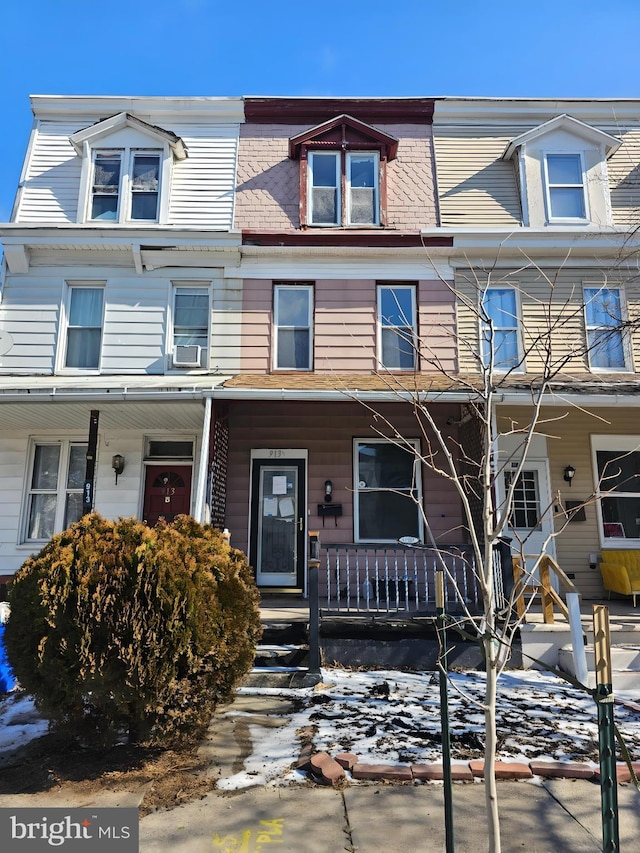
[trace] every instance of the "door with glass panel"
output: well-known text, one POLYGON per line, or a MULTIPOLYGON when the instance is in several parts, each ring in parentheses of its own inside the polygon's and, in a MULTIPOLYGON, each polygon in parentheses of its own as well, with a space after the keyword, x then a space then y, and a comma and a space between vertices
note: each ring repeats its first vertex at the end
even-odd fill
POLYGON ((305 497, 306 463, 305 459, 278 458, 277 453, 286 454, 287 451, 273 450, 274 457, 254 459, 252 464, 250 562, 256 573, 257 584, 262 587, 302 588, 304 579, 306 502, 305 497))
POLYGON ((34 444, 27 506, 25 540, 47 540, 55 533, 67 528, 71 524, 81 518, 83 511, 83 489, 85 476, 87 445, 83 443, 43 443, 34 444))

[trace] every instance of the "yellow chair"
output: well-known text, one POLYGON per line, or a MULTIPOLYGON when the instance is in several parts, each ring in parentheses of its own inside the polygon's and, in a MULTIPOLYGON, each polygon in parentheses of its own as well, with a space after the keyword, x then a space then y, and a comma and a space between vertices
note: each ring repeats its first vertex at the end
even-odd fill
POLYGON ((604 588, 609 592, 609 597, 612 592, 632 596, 634 607, 636 606, 636 596, 640 594, 640 550, 607 550, 602 553, 600 567, 604 588))

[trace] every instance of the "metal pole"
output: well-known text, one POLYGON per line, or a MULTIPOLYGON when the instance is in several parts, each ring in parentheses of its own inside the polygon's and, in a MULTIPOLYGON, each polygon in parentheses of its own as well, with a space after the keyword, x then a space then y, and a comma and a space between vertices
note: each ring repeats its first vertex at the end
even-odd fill
POLYGON ((441 569, 435 573, 436 585, 436 621, 441 651, 439 666, 441 732, 443 768, 445 824, 446 853, 454 853, 454 837, 453 814, 451 761, 447 675, 446 671, 448 667, 447 656, 446 620, 444 605, 444 573, 441 569))
POLYGON ((309 595, 309 649, 308 666, 310 674, 320 674, 319 608, 318 575, 320 561, 319 556, 319 531, 309 531, 308 589, 309 595))
POLYGON ((609 611, 606 605, 593 605, 593 612, 596 680, 596 689, 594 693, 598 711, 600 772, 601 782, 601 801, 603 844, 603 853, 620 850, 619 833, 614 718, 614 702, 610 648, 609 611))

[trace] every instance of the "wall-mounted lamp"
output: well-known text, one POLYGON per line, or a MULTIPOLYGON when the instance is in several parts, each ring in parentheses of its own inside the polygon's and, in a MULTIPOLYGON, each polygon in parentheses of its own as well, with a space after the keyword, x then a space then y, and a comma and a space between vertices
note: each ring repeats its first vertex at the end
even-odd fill
POLYGON ((564 480, 571 486, 573 479, 575 475, 576 471, 574 467, 569 465, 564 468, 564 480))
POLYGON ((118 480, 118 476, 124 471, 125 465, 125 459, 121 454, 117 454, 112 457, 112 467, 115 473, 115 483, 117 484, 118 480))
POLYGON ((324 486, 325 490, 324 501, 326 503, 331 503, 332 501, 333 485, 331 480, 326 480, 324 486))

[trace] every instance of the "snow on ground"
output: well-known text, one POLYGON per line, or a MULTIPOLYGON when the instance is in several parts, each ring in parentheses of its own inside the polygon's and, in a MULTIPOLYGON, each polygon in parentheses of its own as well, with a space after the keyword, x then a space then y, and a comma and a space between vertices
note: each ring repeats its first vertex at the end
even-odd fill
MULTIPOLYGON (((245 759, 243 772, 219 781, 218 787, 231 790, 258 784, 280 785, 307 779, 305 774, 290 770, 300 754, 301 730, 312 733, 313 748, 334 754, 344 751, 354 752, 362 763, 415 763, 441 760, 440 729, 439 680, 435 672, 361 671, 327 668, 322 670, 322 682, 314 688, 292 689, 242 687, 238 692, 244 695, 261 695, 290 699, 294 710, 283 718, 285 724, 275 727, 250 724, 253 752, 245 759)), ((533 670, 510 670, 500 676, 497 701, 498 757, 503 760, 560 760, 598 763, 597 707, 591 696, 551 675, 533 670)), ((465 760, 482 756, 484 723, 483 710, 484 674, 476 671, 450 673, 448 691, 452 758, 465 760)), ((37 715, 31 698, 17 690, 0 699, 0 750, 10 750, 46 732, 48 724, 37 715)), ((640 689, 616 696, 629 701, 629 706, 615 704, 615 719, 633 759, 640 760, 640 689)), ((240 717, 244 714, 230 706, 226 713, 240 717)))
MULTIPOLYGON (((334 755, 345 750, 355 753, 363 764, 416 763, 441 760, 439 682, 437 672, 353 671, 341 669, 322 669, 322 683, 313 689, 240 688, 243 695, 260 694, 292 699, 296 708, 287 725, 275 729, 251 725, 253 752, 245 761, 245 771, 220 781, 217 786, 228 790, 259 784, 277 785, 306 779, 305 774, 288 770, 298 757, 300 738, 295 733, 312 726, 314 748, 334 755)), ((497 702, 499 760, 540 760, 583 761, 598 765, 597 709, 593 698, 552 675, 532 670, 507 671, 500 677, 497 702)), ((484 673, 474 672, 450 673, 448 692, 452 760, 482 757, 484 738, 484 716, 483 711, 484 673)), ((617 695, 636 707, 615 706, 615 721, 634 760, 640 760, 640 690, 617 695)))

